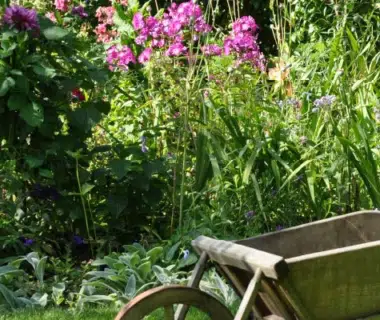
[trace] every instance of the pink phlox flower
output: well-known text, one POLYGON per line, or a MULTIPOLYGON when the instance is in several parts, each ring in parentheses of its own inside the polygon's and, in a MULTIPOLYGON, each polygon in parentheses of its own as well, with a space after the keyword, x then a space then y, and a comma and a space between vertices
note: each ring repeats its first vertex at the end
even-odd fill
POLYGON ((94 31, 97 36, 97 40, 98 42, 107 43, 113 40, 118 34, 116 30, 108 30, 107 25, 105 24, 98 24, 100 25, 96 26, 94 31))
POLYGON ((256 33, 256 32, 258 29, 258 27, 253 17, 249 16, 244 16, 234 22, 232 26, 233 32, 235 34, 237 34, 241 32, 249 32, 256 33))
POLYGON ((95 15, 97 18, 99 23, 109 25, 113 25, 113 17, 116 9, 111 6, 108 7, 100 7, 96 10, 96 14, 95 15))
POLYGON ((201 48, 202 51, 204 55, 209 56, 220 56, 222 53, 222 48, 217 45, 213 44, 209 44, 211 45, 206 45, 201 48))
POLYGON ((67 12, 68 11, 68 7, 71 2, 71 0, 55 0, 54 4, 56 9, 63 12, 67 12))
POLYGON ((79 16, 80 18, 84 18, 88 17, 88 13, 85 12, 85 8, 82 6, 77 6, 72 8, 72 14, 75 15, 79 16))
POLYGON ((145 23, 143 15, 139 12, 137 12, 133 17, 132 24, 135 30, 137 31, 143 29, 145 27, 145 23))
POLYGON ((16 5, 6 8, 3 17, 3 23, 7 25, 12 28, 16 28, 17 30, 22 31, 39 30, 39 25, 36 11, 32 9, 29 9, 16 5))
POLYGON ((45 18, 46 17, 52 21, 52 22, 56 23, 57 21, 56 17, 55 16, 54 12, 48 12, 45 14, 45 18))
POLYGON ((162 48, 165 44, 165 43, 164 39, 153 39, 152 42, 152 47, 157 48, 155 47, 159 48, 162 48))
POLYGON ((167 56, 179 56, 184 54, 187 52, 187 48, 180 42, 176 42, 169 46, 169 47, 165 54, 167 56))
MULTIPOLYGON (((122 5, 123 6, 127 6, 128 4, 128 0, 114 0, 114 2, 122 5)), ((112 5, 112 0, 110 0, 110 1, 112 5)))
POLYGON ((149 48, 149 47, 145 49, 144 50, 140 55, 138 58, 138 62, 142 64, 143 64, 149 61, 152 53, 152 48, 149 48))
POLYGON ((115 46, 111 46, 107 51, 107 56, 106 60, 109 65, 110 69, 113 70, 117 67, 118 67, 123 70, 128 70, 128 65, 131 63, 136 63, 136 59, 131 49, 127 46, 123 46, 119 48, 115 46))

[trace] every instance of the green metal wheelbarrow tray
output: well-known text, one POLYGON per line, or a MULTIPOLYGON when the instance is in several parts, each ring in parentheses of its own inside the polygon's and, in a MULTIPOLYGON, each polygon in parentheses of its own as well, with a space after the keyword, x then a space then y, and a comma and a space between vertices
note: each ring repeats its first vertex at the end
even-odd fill
POLYGON ((212 320, 253 319, 278 320, 325 320, 380 319, 380 211, 361 211, 298 226, 239 241, 223 241, 200 236, 191 243, 200 256, 187 286, 165 286, 149 290, 136 297, 121 310, 115 320, 140 320, 159 307, 164 307, 164 319, 184 319, 188 308, 193 306, 207 313, 212 320), (201 278, 209 262, 223 275, 242 299, 235 316, 218 300, 198 289, 201 278), (175 304, 178 308, 173 310, 175 304))

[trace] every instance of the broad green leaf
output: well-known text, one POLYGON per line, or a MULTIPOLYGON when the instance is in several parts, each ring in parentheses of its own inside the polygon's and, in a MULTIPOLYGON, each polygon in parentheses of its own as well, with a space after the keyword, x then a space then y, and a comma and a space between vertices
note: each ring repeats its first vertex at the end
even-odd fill
POLYGON ((20 114, 21 118, 23 118, 27 124, 33 127, 38 127, 43 123, 44 119, 44 111, 42 106, 35 102, 30 102, 27 104, 21 109, 20 114))
POLYGON ((46 307, 48 300, 48 294, 46 293, 43 294, 38 292, 32 295, 31 300, 33 303, 42 307, 46 307))
POLYGON ((127 298, 131 300, 135 295, 136 293, 136 277, 132 274, 129 278, 127 284, 125 288, 125 294, 127 297, 127 298))
POLYGON ((149 258, 152 264, 155 264, 158 259, 159 259, 161 255, 162 257, 163 249, 162 247, 155 247, 147 252, 146 254, 149 258))
POLYGON ((140 265, 137 269, 138 272, 141 277, 144 281, 151 272, 151 263, 148 261, 140 265))
POLYGON ((13 78, 9 77, 6 78, 2 80, 0 77, 0 97, 5 96, 8 92, 9 90, 15 86, 15 81, 13 78))
POLYGON ((3 266, 0 266, 0 280, 1 278, 1 277, 9 275, 21 275, 25 272, 22 270, 18 269, 15 267, 11 265, 7 265, 3 266))
POLYGON ((30 103, 27 96, 19 93, 17 94, 13 94, 9 97, 8 102, 8 108, 11 110, 19 110, 21 109, 30 103))
POLYGON ((78 129, 83 131, 86 133, 90 131, 101 119, 102 118, 101 114, 98 110, 91 106, 92 107, 81 108, 77 109, 70 114, 69 117, 71 124, 78 129))
POLYGON ((189 266, 193 265, 198 261, 198 257, 194 254, 192 253, 185 259, 181 259, 178 266, 179 269, 189 266))
POLYGON ((57 26, 53 26, 43 30, 43 34, 47 40, 61 40, 66 37, 69 33, 69 31, 64 29, 57 26))
POLYGON ((174 256, 178 250, 178 249, 181 244, 181 242, 178 242, 172 246, 167 253, 165 259, 168 263, 169 262, 174 258, 174 256))
MULTIPOLYGON (((15 294, 2 284, 0 282, 0 297, 2 296, 4 299, 12 309, 15 309, 19 307, 19 303, 17 298, 15 294)), ((0 300, 2 300, 1 298, 0 300)))
POLYGON ((36 276, 40 283, 43 284, 44 282, 44 277, 45 269, 47 258, 45 255, 39 262, 38 262, 36 270, 36 276))
POLYGON ((117 178, 118 179, 122 179, 130 170, 131 166, 131 162, 128 160, 119 159, 115 159, 110 161, 110 168, 112 172, 117 178))
POLYGON ((120 213, 125 209, 128 203, 128 199, 127 196, 118 195, 114 194, 110 194, 107 202, 108 208, 111 214, 116 217, 119 217, 120 213))
POLYGON ((92 190, 95 186, 95 185, 90 184, 86 183, 82 185, 81 188, 81 194, 84 195, 85 195, 92 190))
POLYGON ((44 162, 44 158, 43 157, 27 156, 26 155, 25 160, 29 167, 33 169, 34 168, 40 167, 44 162))
POLYGON ((48 78, 53 78, 56 74, 56 73, 55 69, 48 67, 46 67, 42 65, 37 65, 33 67, 33 71, 38 75, 48 78))

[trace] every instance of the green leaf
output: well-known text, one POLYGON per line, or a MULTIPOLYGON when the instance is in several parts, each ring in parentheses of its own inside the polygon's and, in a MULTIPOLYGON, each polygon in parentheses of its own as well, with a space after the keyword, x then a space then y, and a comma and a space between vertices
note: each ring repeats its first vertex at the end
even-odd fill
POLYGON ((43 34, 47 40, 61 40, 66 37, 69 33, 69 31, 59 27, 55 26, 47 28, 44 31, 43 29, 43 34))
POLYGON ((44 114, 42 106, 35 102, 30 102, 27 104, 21 109, 20 114, 21 118, 25 120, 27 124, 33 127, 38 127, 43 123, 44 119, 44 114))
POLYGON ((92 189, 96 186, 91 184, 86 183, 82 185, 81 190, 81 194, 84 195, 85 195, 92 190, 92 189))
POLYGON ((120 213, 125 209, 128 203, 128 198, 125 196, 110 194, 107 202, 108 208, 111 214, 115 216, 115 217, 119 217, 120 213))
POLYGON ((183 268, 187 266, 194 265, 198 260, 197 256, 195 254, 191 253, 186 259, 182 259, 179 264, 178 267, 179 269, 183 268))
POLYGON ((0 80, 1 84, 0 85, 0 97, 5 96, 11 88, 15 86, 15 80, 13 78, 9 77, 6 77, 1 83, 1 78, 0 80))
POLYGON ((26 162, 31 169, 39 167, 43 164, 44 160, 44 158, 42 157, 26 156, 25 159, 26 162))
POLYGON ((109 102, 102 101, 98 101, 93 103, 93 107, 99 111, 100 112, 104 114, 108 114, 110 112, 111 106, 109 102))
POLYGON ((161 247, 155 247, 146 253, 147 256, 149 257, 152 264, 155 264, 158 259, 159 259, 163 252, 163 248, 161 247))
POLYGON ((178 249, 181 244, 181 242, 178 242, 172 246, 167 253, 165 259, 168 263, 169 262, 174 258, 174 256, 178 249))
POLYGON ((36 276, 40 283, 43 284, 44 280, 44 275, 46 262, 47 260, 47 256, 44 256, 38 263, 36 269, 36 276))
POLYGON ((152 262, 148 261, 139 266, 137 270, 142 279, 144 279, 144 281, 151 272, 151 263, 152 262))
POLYGON ((33 71, 38 75, 48 78, 53 78, 56 74, 56 73, 55 69, 47 67, 40 65, 36 65, 34 66, 33 67, 33 71))
POLYGON ((39 169, 39 175, 46 178, 53 179, 54 175, 52 171, 47 169, 39 169))
POLYGON ((122 179, 130 170, 131 165, 129 160, 117 159, 110 161, 110 168, 112 172, 117 178, 118 179, 122 179))
POLYGON ((13 111, 22 109, 22 108, 30 103, 27 96, 22 94, 13 94, 9 97, 8 102, 8 108, 13 111))
POLYGON ((22 270, 20 270, 11 265, 7 265, 3 266, 0 266, 0 279, 2 276, 11 275, 21 275, 25 272, 22 270))
POLYGON ((88 108, 83 108, 77 109, 71 113, 69 117, 72 125, 78 129, 79 129, 87 133, 88 132, 101 120, 101 113, 93 107, 86 107, 88 108))
MULTIPOLYGON (((4 299, 12 309, 16 309, 19 305, 17 298, 13 292, 8 289, 2 284, 0 282, 0 297, 2 296, 4 299)), ((4 300, 2 299, 0 299, 0 300, 4 300)))
POLYGON ((131 300, 135 296, 136 292, 136 279, 135 275, 132 274, 129 278, 127 284, 125 288, 125 294, 127 297, 127 298, 131 300))

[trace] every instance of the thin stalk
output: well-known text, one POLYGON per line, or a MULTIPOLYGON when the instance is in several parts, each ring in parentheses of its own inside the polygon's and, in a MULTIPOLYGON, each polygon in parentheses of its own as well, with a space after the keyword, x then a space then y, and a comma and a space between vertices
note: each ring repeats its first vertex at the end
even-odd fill
POLYGON ((92 256, 94 256, 93 253, 93 249, 91 239, 90 229, 89 226, 87 212, 86 208, 85 201, 82 194, 82 189, 80 181, 79 170, 79 163, 77 157, 76 160, 76 175, 78 186, 79 191, 83 210, 85 217, 86 228, 90 244, 90 248, 92 256))

